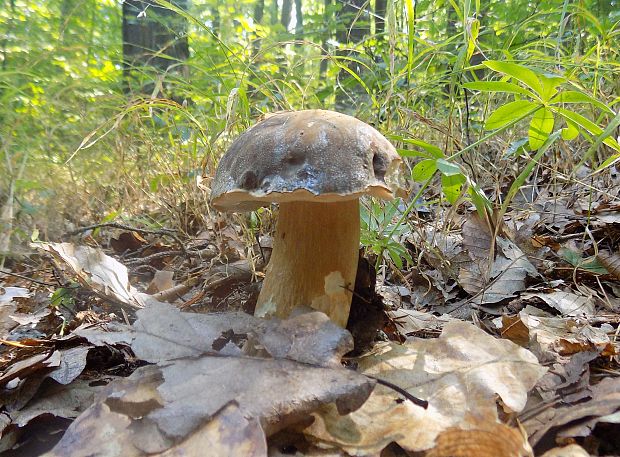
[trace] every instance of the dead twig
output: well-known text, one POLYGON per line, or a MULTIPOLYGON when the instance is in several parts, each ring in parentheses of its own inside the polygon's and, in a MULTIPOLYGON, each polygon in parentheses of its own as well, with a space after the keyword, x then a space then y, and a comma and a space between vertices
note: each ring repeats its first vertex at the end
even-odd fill
POLYGON ((50 283, 32 278, 19 274, 0 269, 0 274, 2 274, 10 276, 15 277, 34 283, 45 286, 52 287, 56 285, 57 284, 50 283))
POLYGON ((63 239, 94 229, 106 227, 115 228, 131 231, 143 234, 150 234, 167 236, 175 240, 178 244, 183 252, 183 253, 187 253, 184 245, 175 233, 177 232, 172 229, 163 228, 155 230, 148 229, 144 229, 127 225, 114 222, 102 223, 85 226, 70 232, 65 233, 62 237, 63 239))

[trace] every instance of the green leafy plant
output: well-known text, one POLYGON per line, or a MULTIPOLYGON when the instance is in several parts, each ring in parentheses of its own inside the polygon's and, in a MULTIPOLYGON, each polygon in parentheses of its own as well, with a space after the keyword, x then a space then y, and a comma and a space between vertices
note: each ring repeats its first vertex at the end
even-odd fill
POLYGON ((400 220, 402 213, 400 206, 402 203, 400 199, 396 199, 382 205, 376 201, 372 200, 368 206, 362 205, 360 210, 361 230, 361 243, 368 248, 378 257, 376 267, 378 268, 385 253, 389 257, 397 268, 403 269, 403 259, 410 263, 414 262, 413 261, 410 254, 400 241, 409 233, 409 227, 400 220))
POLYGON ((496 130, 531 116, 528 133, 529 146, 532 151, 538 150, 553 131, 557 118, 563 119, 566 125, 562 130, 562 139, 573 140, 580 134, 591 141, 602 136, 601 141, 620 153, 620 144, 610 136, 602 137, 605 129, 574 110, 565 108, 564 105, 587 104, 600 109, 604 113, 614 115, 615 113, 605 104, 584 92, 571 89, 561 90, 560 86, 571 82, 564 77, 544 74, 520 64, 501 61, 484 61, 484 66, 505 76, 499 81, 476 81, 463 84, 466 89, 490 92, 513 94, 516 99, 497 108, 486 120, 484 126, 485 130, 496 130))

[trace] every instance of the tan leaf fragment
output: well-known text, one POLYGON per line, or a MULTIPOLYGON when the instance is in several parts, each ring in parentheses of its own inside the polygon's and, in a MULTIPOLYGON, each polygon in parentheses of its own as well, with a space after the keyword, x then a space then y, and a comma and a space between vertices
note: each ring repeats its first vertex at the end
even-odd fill
POLYGON ((160 292, 173 288, 175 284, 173 280, 174 272, 167 270, 157 270, 154 274, 153 278, 150 283, 147 289, 146 288, 146 293, 150 294, 154 294, 160 292))
POLYGON ((476 260, 484 260, 488 261, 490 257, 490 250, 493 242, 492 235, 487 224, 479 217, 475 214, 470 214, 467 218, 462 227, 463 243, 463 248, 467 250, 471 259, 476 260))
POLYGON ((544 453, 541 457, 590 457, 590 454, 586 451, 580 446, 576 444, 571 444, 564 447, 558 447, 550 450, 544 453))
POLYGON ((536 276, 537 272, 535 268, 529 261, 524 253, 510 241, 497 236, 496 243, 498 252, 492 264, 488 259, 474 259, 469 263, 463 265, 459 273, 459 283, 469 293, 476 296, 472 300, 478 304, 496 303, 515 296, 518 291, 526 290, 525 280, 527 276, 536 276))
POLYGON ((605 251, 600 251, 596 257, 596 258, 607 270, 607 271, 617 279, 620 279, 620 253, 612 253, 605 251))
POLYGON ((86 246, 76 246, 70 243, 34 243, 33 247, 50 253, 56 261, 69 267, 79 282, 84 286, 117 302, 129 305, 135 308, 143 308, 147 302, 148 296, 137 291, 129 282, 127 268, 111 257, 106 255, 102 250, 86 246))
POLYGON ((547 293, 539 292, 522 294, 521 298, 526 300, 535 297, 539 298, 551 307, 559 311, 564 315, 571 316, 592 316, 594 313, 595 306, 592 300, 588 298, 568 292, 560 291, 554 291, 556 292, 547 293))
POLYGON ((437 438, 437 443, 435 447, 426 453, 425 457, 443 457, 447 456, 454 457, 533 457, 533 452, 523 431, 509 427, 503 424, 494 422, 479 422, 472 424, 472 429, 466 430, 455 428, 450 428, 442 432, 437 438))
POLYGON ((259 457, 267 455, 267 445, 264 434, 257 419, 246 419, 236 403, 232 402, 225 406, 216 414, 214 418, 191 434, 186 440, 162 453, 161 457, 210 456, 230 456, 259 457))
POLYGON ((602 354, 611 355, 615 354, 615 350, 607 334, 602 330, 591 326, 585 322, 570 318, 550 317, 545 317, 528 313, 533 311, 541 315, 540 311, 528 307, 519 313, 518 318, 503 319, 502 326, 502 335, 522 345, 528 339, 527 344, 538 356, 545 359, 555 359, 554 354, 567 355, 588 351, 596 351, 602 354))

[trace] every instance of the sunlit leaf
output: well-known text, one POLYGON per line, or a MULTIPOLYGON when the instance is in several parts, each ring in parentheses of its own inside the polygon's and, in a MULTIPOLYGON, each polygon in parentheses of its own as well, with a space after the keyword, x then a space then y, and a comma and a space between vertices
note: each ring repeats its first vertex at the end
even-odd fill
POLYGON ((558 92, 557 87, 565 81, 565 78, 560 77, 556 76, 550 76, 540 75, 540 79, 543 89, 541 96, 542 100, 546 102, 558 92))
MULTIPOLYGON (((578 113, 558 107, 549 107, 554 111, 573 123, 582 128, 591 134, 597 136, 602 134, 604 130, 596 124, 578 113)), ((608 137, 603 140, 603 143, 620 152, 620 145, 615 139, 608 137)))
POLYGON ((532 97, 534 96, 534 94, 518 85, 513 83, 502 81, 477 81, 463 84, 462 86, 467 89, 474 90, 484 91, 489 92, 495 92, 514 93, 532 97))
POLYGON ((425 181, 431 178, 437 169, 437 161, 433 159, 425 159, 416 164, 413 168, 411 173, 412 179, 416 181, 421 182, 425 181))
POLYGON ((538 150, 543 144, 553 130, 554 122, 554 117, 552 112, 548 108, 544 108, 537 111, 531 119, 529 131, 529 144, 532 151, 538 150))
POLYGON ((436 166, 439 171, 444 175, 449 176, 458 175, 462 175, 462 171, 459 165, 444 159, 438 159, 436 162, 436 166))
POLYGON ((495 110, 488 118, 485 124, 485 130, 492 130, 503 127, 511 122, 525 117, 541 106, 533 102, 525 100, 516 100, 518 101, 511 102, 504 105, 495 110))
POLYGON ((571 121, 565 119, 566 123, 566 127, 562 129, 562 133, 561 135, 563 140, 569 141, 575 139, 579 134, 579 130, 575 124, 571 121))
POLYGON ((605 104, 591 96, 581 92, 573 91, 563 91, 558 94, 549 101, 551 103, 587 103, 595 106, 609 113, 614 114, 613 110, 605 104))
POLYGON ((413 151, 401 149, 397 149, 400 155, 406 157, 413 157, 424 156, 430 158, 441 158, 445 157, 445 156, 440 148, 434 145, 418 139, 408 138, 396 135, 387 135, 390 139, 398 141, 421 148, 426 154, 422 154, 418 151, 413 151))
POLYGON ((543 93, 543 87, 537 74, 529 68, 518 64, 501 61, 487 61, 482 63, 492 70, 503 73, 516 79, 532 89, 541 97, 543 93))
POLYGON ((442 190, 446 198, 450 204, 454 205, 461 196, 466 179, 464 175, 460 174, 450 175, 446 175, 442 174, 441 178, 442 186, 442 190))

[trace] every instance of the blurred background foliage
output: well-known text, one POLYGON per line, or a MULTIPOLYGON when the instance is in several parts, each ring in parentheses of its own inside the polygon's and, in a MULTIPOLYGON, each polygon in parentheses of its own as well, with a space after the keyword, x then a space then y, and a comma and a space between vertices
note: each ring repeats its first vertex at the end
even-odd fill
MULTIPOLYGON (((3 230, 15 242, 27 240, 36 226, 42 238, 54 238, 76 226, 112 220, 133 220, 149 225, 165 224, 195 234, 209 210, 207 200, 210 175, 218 158, 232 139, 264 113, 280 110, 311 108, 335 109, 364 119, 389 137, 405 156, 447 157, 481 189, 493 190, 508 174, 514 179, 525 166, 516 151, 523 150, 527 125, 516 124, 490 137, 484 130, 484 120, 497 108, 515 99, 510 91, 480 92, 463 88, 463 83, 502 78, 481 63, 486 60, 509 61, 534 69, 539 74, 561 76, 563 85, 599 101, 606 111, 589 102, 570 107, 603 129, 613 120, 620 92, 620 5, 618 0, 473 0, 202 0, 150 1, 79 0, 2 0, 0 11, 0 195, 3 230)), ((570 170, 596 140, 597 133, 584 128, 577 142, 547 154, 557 167, 570 170)), ((593 169, 618 151, 599 143, 588 165, 593 169)), ((451 184, 447 171, 441 185, 451 184)))

